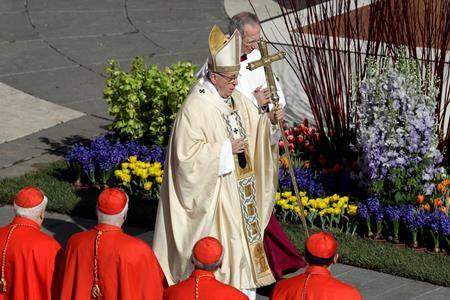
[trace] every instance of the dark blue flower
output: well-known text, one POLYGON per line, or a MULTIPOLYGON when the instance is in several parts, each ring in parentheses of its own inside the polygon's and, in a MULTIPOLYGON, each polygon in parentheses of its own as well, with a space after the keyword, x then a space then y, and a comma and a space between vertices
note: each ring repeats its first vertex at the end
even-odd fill
POLYGON ((370 218, 370 214, 368 209, 366 205, 360 202, 357 202, 358 210, 358 214, 362 219, 366 220, 370 218))
POLYGON ((369 210, 369 212, 373 214, 378 212, 380 208, 380 204, 378 198, 376 197, 369 197, 367 200, 367 206, 369 210))

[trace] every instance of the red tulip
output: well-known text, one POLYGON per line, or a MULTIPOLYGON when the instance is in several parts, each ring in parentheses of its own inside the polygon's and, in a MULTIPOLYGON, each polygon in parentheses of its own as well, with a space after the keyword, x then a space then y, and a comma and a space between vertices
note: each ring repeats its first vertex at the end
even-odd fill
POLYGON ((289 135, 287 138, 287 139, 289 143, 293 143, 295 139, 293 135, 289 135))
POLYGON ((279 141, 279 147, 280 149, 284 149, 284 142, 283 141, 279 141))
POLYGON ((300 144, 302 144, 304 141, 304 137, 301 135, 300 134, 297 138, 297 142, 300 144))
POLYGON ((294 149, 295 148, 294 144, 290 143, 289 146, 289 150, 292 152, 294 149))
POLYGON ((307 148, 310 144, 310 143, 307 139, 304 143, 304 147, 307 148))
POLYGON ((286 137, 290 135, 290 133, 288 129, 284 131, 284 134, 286 137))

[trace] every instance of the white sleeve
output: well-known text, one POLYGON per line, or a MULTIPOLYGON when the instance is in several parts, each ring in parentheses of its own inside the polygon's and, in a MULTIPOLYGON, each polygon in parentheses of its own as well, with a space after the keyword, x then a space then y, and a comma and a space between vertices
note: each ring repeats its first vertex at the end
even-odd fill
POLYGON ((219 158, 219 166, 218 175, 219 177, 228 174, 233 171, 235 170, 234 161, 232 151, 231 141, 228 139, 226 139, 222 147, 219 158))

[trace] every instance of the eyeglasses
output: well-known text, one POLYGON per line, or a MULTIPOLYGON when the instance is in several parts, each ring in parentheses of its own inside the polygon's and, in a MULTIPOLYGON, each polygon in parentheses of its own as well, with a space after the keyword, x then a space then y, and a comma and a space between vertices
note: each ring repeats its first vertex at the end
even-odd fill
POLYGON ((233 82, 234 81, 236 81, 237 82, 239 74, 232 76, 226 76, 222 74, 218 73, 214 73, 216 74, 227 80, 227 81, 229 84, 233 82))

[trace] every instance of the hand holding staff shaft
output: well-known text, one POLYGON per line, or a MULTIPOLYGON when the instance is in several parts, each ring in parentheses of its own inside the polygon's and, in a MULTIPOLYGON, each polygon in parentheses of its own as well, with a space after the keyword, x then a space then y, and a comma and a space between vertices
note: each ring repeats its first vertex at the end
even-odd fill
MULTIPOLYGON (((273 102, 277 109, 279 105, 279 97, 277 93, 277 90, 274 77, 271 66, 272 63, 279 60, 285 58, 285 53, 281 52, 271 55, 268 54, 267 44, 268 43, 261 38, 258 42, 259 49, 261 53, 261 59, 257 61, 248 64, 247 68, 251 71, 262 66, 264 67, 265 75, 267 83, 270 93, 272 102, 273 102)), ((284 145, 285 154, 288 160, 288 166, 289 172, 294 190, 295 195, 297 199, 297 203, 300 209, 300 217, 305 231, 306 237, 309 237, 309 233, 304 213, 304 208, 302 204, 296 179, 293 167, 292 160, 290 155, 289 144, 283 130, 282 121, 278 119, 278 127, 281 133, 282 138, 284 145)))

